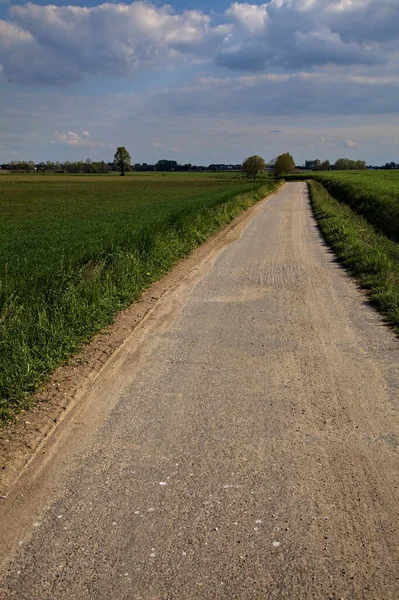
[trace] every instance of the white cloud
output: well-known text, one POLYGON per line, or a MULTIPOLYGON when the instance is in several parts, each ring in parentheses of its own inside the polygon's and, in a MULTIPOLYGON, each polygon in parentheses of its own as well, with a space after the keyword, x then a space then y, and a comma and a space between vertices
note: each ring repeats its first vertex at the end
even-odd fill
POLYGON ((86 73, 95 74, 129 76, 142 66, 169 66, 174 63, 182 62, 187 55, 198 58, 208 47, 213 35, 217 37, 223 34, 209 27, 210 17, 199 11, 190 10, 180 14, 173 14, 169 5, 159 9, 146 2, 139 1, 131 4, 104 4, 91 8, 72 6, 58 7, 53 5, 39 6, 29 2, 22 6, 13 6, 10 10, 12 22, 1 21, 0 61, 9 77, 20 82, 26 82, 39 80, 57 83, 78 80, 86 73), (21 36, 25 36, 24 57, 14 57, 14 46, 19 47, 21 36), (42 73, 40 79, 37 66, 39 62, 42 73), (10 45, 7 40, 14 40, 10 45))
POLYGON ((318 148, 356 148, 360 146, 360 143, 350 139, 346 140, 342 140, 339 136, 331 137, 322 136, 315 141, 311 146, 313 148, 317 147, 318 148))
POLYGON ((389 137, 388 139, 382 140, 380 142, 381 145, 388 145, 399 146, 399 135, 395 136, 397 137, 389 137))
POLYGON ((268 18, 267 9, 267 5, 265 4, 259 6, 257 5, 246 4, 234 2, 226 12, 225 15, 229 21, 239 29, 245 32, 249 32, 252 34, 262 34, 264 30, 268 18))
POLYGON ((67 133, 61 133, 57 130, 53 132, 53 137, 51 143, 54 144, 65 144, 69 146, 74 146, 79 147, 84 146, 93 148, 98 147, 104 147, 107 145, 102 142, 97 142, 87 139, 90 135, 89 131, 84 131, 80 134, 70 131, 65 132, 67 133))
POLYGON ((60 64, 54 61, 54 57, 46 51, 28 30, 8 21, 0 20, 0 69, 2 74, 2 78, 12 82, 24 83, 29 82, 37 82, 62 83, 65 81, 78 79, 76 71, 66 64, 64 65, 65 71, 60 73, 60 64))
POLYGON ((138 1, 128 5, 107 3, 92 7, 42 5, 29 4, 11 6, 9 21, 0 21, 0 73, 9 80, 21 83, 37 83, 60 84, 80 80, 87 74, 130 77, 138 70, 152 68, 167 68, 189 63, 200 64, 207 60, 232 70, 250 71, 283 70, 290 72, 332 65, 374 65, 397 64, 395 55, 399 50, 397 27, 399 20, 399 2, 395 0, 272 0, 261 5, 234 2, 223 15, 212 17, 199 10, 188 10, 176 14, 169 5, 158 8, 148 2, 138 1))
POLYGON ((325 148, 333 148, 337 146, 338 145, 336 140, 322 136, 316 140, 314 144, 310 145, 313 147, 318 146, 316 147, 325 148))
POLYGON ((289 70, 320 65, 333 64, 345 65, 358 64, 370 65, 385 63, 386 56, 377 42, 393 38, 389 33, 385 38, 378 30, 374 37, 372 33, 373 16, 382 28, 392 29, 391 19, 399 20, 399 3, 391 0, 362 0, 362 2, 337 2, 333 0, 272 0, 268 3, 260 6, 234 3, 226 13, 233 26, 233 31, 224 41, 216 57, 217 63, 231 69, 260 71, 270 67, 277 67, 289 70), (333 11, 331 7, 340 5, 340 9, 333 11))

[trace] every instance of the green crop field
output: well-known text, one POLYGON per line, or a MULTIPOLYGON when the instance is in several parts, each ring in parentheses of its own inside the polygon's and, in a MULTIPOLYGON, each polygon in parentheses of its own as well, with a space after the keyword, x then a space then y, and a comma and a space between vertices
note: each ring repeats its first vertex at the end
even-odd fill
POLYGON ((362 216, 379 231, 391 239, 399 242, 399 170, 382 170, 380 171, 348 171, 314 172, 303 174, 302 178, 315 180, 321 183, 335 199, 345 202, 358 214, 362 216))
POLYGON ((250 183, 235 176, 212 174, 144 174, 126 177, 50 175, 5 175, 0 178, 0 209, 2 216, 0 224, 0 417, 4 419, 20 408, 29 405, 31 395, 46 375, 69 356, 78 350, 81 344, 111 321, 115 313, 139 297, 144 289, 207 238, 272 189, 275 184, 267 180, 250 183))

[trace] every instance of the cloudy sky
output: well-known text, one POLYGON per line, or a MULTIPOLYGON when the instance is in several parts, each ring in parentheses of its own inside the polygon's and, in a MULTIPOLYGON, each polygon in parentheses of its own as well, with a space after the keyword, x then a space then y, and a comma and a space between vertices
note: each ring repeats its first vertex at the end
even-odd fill
POLYGON ((202 165, 214 162, 241 162, 246 156, 257 153, 267 160, 284 151, 292 152, 298 165, 314 157, 334 159, 341 156, 364 159, 369 163, 399 162, 399 0, 271 0, 265 3, 229 2, 225 0, 174 0, 170 5, 162 2, 99 3, 94 0, 81 0, 69 5, 62 0, 21 4, 16 0, 0 0, 0 162, 16 159, 50 160, 112 159, 116 146, 125 144, 135 162, 152 162, 164 157, 202 165))

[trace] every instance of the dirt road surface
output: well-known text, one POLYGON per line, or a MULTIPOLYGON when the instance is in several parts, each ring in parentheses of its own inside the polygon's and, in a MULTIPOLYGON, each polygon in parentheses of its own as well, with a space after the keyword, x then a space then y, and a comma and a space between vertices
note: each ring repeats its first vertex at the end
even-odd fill
POLYGON ((260 209, 238 239, 210 258, 195 275, 166 297, 97 381, 85 405, 33 460, 0 508, 3 559, 1 597, 22 600, 249 599, 396 600, 399 596, 399 490, 399 341, 371 308, 322 241, 312 217, 305 183, 289 183, 260 209))

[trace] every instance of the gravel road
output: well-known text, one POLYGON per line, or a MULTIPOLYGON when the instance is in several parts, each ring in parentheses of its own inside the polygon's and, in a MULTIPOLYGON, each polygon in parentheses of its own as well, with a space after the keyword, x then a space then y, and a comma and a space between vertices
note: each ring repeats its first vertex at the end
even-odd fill
POLYGON ((202 267, 189 285, 182 284, 145 323, 135 347, 125 349, 92 390, 87 409, 74 417, 48 452, 44 445, 39 469, 33 462, 6 501, 0 501, 0 534, 5 536, 1 597, 22 600, 251 599, 392 600, 399 598, 399 502, 399 341, 372 309, 322 241, 312 216, 305 183, 289 183, 260 209, 238 239, 220 251, 202 267))

